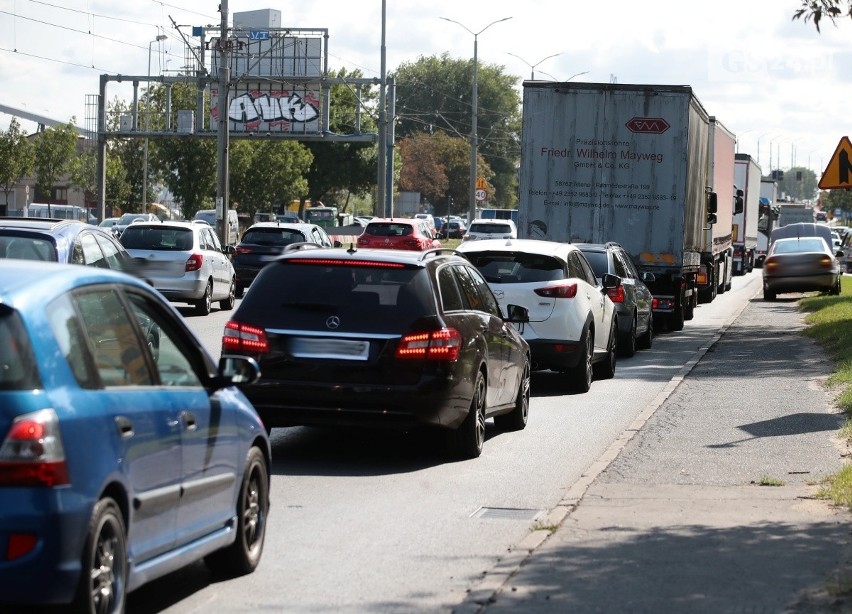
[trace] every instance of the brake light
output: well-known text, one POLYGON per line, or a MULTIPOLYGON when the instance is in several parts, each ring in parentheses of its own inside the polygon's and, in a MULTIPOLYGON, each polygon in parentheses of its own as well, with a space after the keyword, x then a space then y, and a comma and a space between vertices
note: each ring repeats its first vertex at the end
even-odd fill
POLYGON ((777 268, 778 264, 777 260, 771 257, 765 260, 764 265, 764 266, 767 270, 777 268))
POLYGON ((575 298, 577 291, 577 284, 575 283, 566 281, 557 283, 534 290, 535 293, 540 296, 550 298, 575 298))
POLYGON ((827 256, 823 256, 820 260, 820 266, 825 269, 829 270, 833 268, 834 264, 834 259, 827 256))
POLYGON ((615 303, 623 303, 625 300, 625 295, 623 286, 620 283, 619 286, 615 288, 611 288, 607 289, 607 293, 611 300, 615 303))
POLYGON ((200 254, 191 254, 186 262, 185 267, 185 271, 188 272, 196 271, 201 269, 203 261, 203 256, 200 254))
POLYGON ((402 269, 406 267, 403 263, 362 260, 345 260, 326 258, 296 258, 283 261, 288 264, 306 264, 326 266, 340 266, 381 268, 402 269))
POLYGON ((6 556, 6 560, 14 560, 23 556, 35 549, 38 540, 36 534, 24 533, 12 533, 9 535, 6 556))
POLYGON ((397 359, 421 359, 453 362, 458 358, 462 343, 462 336, 458 330, 451 328, 444 328, 436 331, 408 334, 403 337, 397 347, 396 354, 397 359))
POLYGON ((269 351, 269 344, 264 329, 230 320, 226 323, 222 342, 223 348, 223 352, 229 351, 233 351, 257 354, 262 354, 269 351))
POLYGON ((235 248, 235 254, 246 254, 251 253, 254 251, 252 248, 244 246, 239 246, 235 248))
POLYGON ((68 485, 70 481, 63 447, 60 435, 58 418, 54 410, 46 409, 16 417, 0 448, 0 486, 39 486, 50 487, 68 485))

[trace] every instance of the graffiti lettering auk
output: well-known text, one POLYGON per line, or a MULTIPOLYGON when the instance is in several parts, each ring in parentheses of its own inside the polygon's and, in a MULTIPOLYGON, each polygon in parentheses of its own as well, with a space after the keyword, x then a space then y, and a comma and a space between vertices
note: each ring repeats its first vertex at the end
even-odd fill
POLYGON ((256 96, 247 93, 234 98, 229 105, 228 118, 232 121, 247 124, 259 124, 265 122, 307 123, 317 119, 319 112, 316 106, 295 93, 290 94, 289 97, 264 94, 256 96))

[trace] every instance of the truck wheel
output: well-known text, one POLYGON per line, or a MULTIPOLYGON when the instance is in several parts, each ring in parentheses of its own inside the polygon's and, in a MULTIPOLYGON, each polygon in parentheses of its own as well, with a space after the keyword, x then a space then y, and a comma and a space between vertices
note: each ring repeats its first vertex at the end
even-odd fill
POLYGON ((675 309, 675 311, 669 315, 668 324, 669 330, 674 331, 679 331, 684 328, 685 318, 684 310, 683 306, 680 306, 675 309))

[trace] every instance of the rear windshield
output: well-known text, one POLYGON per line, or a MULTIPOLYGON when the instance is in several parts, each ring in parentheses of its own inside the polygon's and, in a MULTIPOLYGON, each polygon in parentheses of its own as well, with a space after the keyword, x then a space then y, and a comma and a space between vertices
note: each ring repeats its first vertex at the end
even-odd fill
POLYGON ((825 252, 825 246, 824 241, 820 238, 800 238, 802 239, 784 240, 776 241, 773 248, 773 252, 777 254, 803 252, 825 252))
POLYGON ((239 309, 239 315, 268 328, 313 330, 343 332, 376 332, 397 333, 409 329, 419 318, 435 315, 435 299, 428 273, 424 268, 386 268, 367 264, 356 266, 330 264, 327 260, 305 265, 295 258, 266 266, 252 284, 252 291, 247 293, 239 309), (339 322, 330 326, 328 322, 333 315, 339 317, 339 322))
POLYGON ((17 313, 7 308, 0 307, 0 390, 31 390, 41 388, 37 366, 31 348, 28 337, 17 313))
POLYGON ((303 242, 306 240, 303 234, 298 230, 286 228, 265 228, 261 229, 251 229, 247 230, 242 239, 241 243, 246 243, 265 246, 285 246, 292 243, 303 242))
POLYGON ((145 249, 175 251, 188 251, 193 249, 193 231, 187 228, 137 226, 131 225, 121 234, 120 241, 126 249, 145 249))
POLYGON ((475 223, 470 226, 469 231, 473 233, 510 233, 511 229, 508 224, 492 223, 475 223))
POLYGON ((562 279, 566 277, 565 264, 556 258, 544 255, 504 252, 466 252, 464 254, 484 276, 487 282, 505 284, 549 281, 562 279))
POLYGON ((374 236, 385 236, 392 237, 407 236, 413 234, 413 226, 410 224, 404 224, 388 222, 389 223, 369 223, 365 229, 366 234, 374 236))
POLYGON ((44 236, 24 235, 16 235, 14 236, 0 236, 0 257, 9 259, 36 260, 56 262, 58 258, 55 246, 52 240, 44 236))

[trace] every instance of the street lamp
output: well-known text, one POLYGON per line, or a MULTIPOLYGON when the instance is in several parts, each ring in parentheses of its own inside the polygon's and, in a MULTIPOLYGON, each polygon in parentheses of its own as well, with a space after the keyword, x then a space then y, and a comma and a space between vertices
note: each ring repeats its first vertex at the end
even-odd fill
POLYGON ((567 78, 568 79, 561 80, 550 74, 543 71, 539 71, 540 73, 545 75, 549 77, 554 81, 561 82, 566 82, 571 80, 575 77, 583 75, 588 73, 590 71, 585 71, 574 74, 567 78))
POLYGON ((477 156, 478 144, 477 122, 478 92, 478 61, 477 57, 478 35, 482 33, 494 24, 511 19, 513 17, 507 17, 493 21, 477 32, 474 32, 458 21, 444 17, 439 18, 454 23, 460 26, 474 36, 473 74, 472 81, 472 114, 470 168, 469 203, 469 220, 475 219, 476 211, 477 156))
POLYGON ((519 59, 526 64, 531 68, 531 75, 530 80, 535 80, 535 68, 546 60, 563 54, 563 52, 558 53, 550 55, 540 60, 534 64, 531 64, 524 59, 520 56, 510 52, 506 52, 510 55, 519 59))
POLYGON ((149 79, 147 83, 148 97, 145 119, 145 126, 146 136, 144 140, 143 167, 142 196, 143 212, 147 211, 148 156, 148 140, 147 133, 149 129, 150 107, 151 102, 150 93, 151 57, 151 47, 153 43, 157 43, 167 39, 166 34, 159 34, 154 40, 149 42, 148 47, 148 70, 147 75, 149 79))

